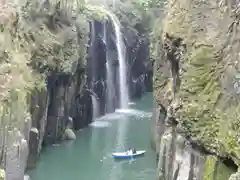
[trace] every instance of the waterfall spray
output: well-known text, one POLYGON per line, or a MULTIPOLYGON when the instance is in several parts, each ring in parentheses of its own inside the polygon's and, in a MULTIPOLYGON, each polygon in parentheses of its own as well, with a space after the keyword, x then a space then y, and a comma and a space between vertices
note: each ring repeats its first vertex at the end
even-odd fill
POLYGON ((125 48, 123 40, 123 37, 120 28, 120 23, 116 16, 115 15, 108 12, 108 14, 113 24, 115 32, 116 40, 116 44, 118 57, 119 65, 119 73, 120 91, 120 108, 123 109, 127 109, 128 107, 129 98, 128 94, 127 77, 127 70, 125 56, 125 48))

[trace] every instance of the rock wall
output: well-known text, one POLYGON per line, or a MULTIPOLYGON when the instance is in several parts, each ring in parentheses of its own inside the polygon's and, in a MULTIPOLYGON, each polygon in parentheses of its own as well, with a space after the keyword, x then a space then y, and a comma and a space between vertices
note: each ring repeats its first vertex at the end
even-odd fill
MULTIPOLYGON (((155 63, 154 76, 154 95, 157 103, 164 112, 165 120, 165 124, 171 124, 164 132, 168 131, 174 141, 177 141, 174 136, 176 131, 180 132, 191 142, 202 148, 208 153, 216 155, 221 158, 228 159, 228 166, 239 166, 239 144, 238 139, 239 133, 239 102, 238 94, 239 48, 239 43, 238 39, 239 33, 239 15, 238 17, 239 7, 237 1, 207 1, 187 0, 179 1, 169 0, 166 5, 164 17, 161 17, 162 21, 161 26, 156 26, 153 43, 155 51, 153 55, 155 63)), ((209 173, 216 173, 214 168, 208 168, 209 173)), ((157 138, 161 137, 162 131, 158 130, 159 134, 157 138)), ((163 142, 156 139, 158 144, 163 142)), ((156 123, 162 125, 162 121, 156 123)), ((160 147, 157 151, 161 153, 160 147)), ((204 175, 203 179, 208 179, 204 175)))
POLYGON ((88 24, 83 14, 76 17, 58 3, 52 4, 48 1, 44 1, 42 5, 35 1, 30 1, 17 4, 19 2, 8 3, 0 8, 1 13, 6 11, 8 20, 1 22, 3 26, 0 35, 6 37, 3 42, 1 39, 1 49, 0 53, 2 58, 1 67, 7 71, 0 79, 4 80, 0 83, 4 86, 5 92, 1 88, 0 111, 1 124, 0 133, 0 167, 5 170, 6 179, 11 180, 24 180, 25 167, 34 168, 43 144, 47 145, 55 143, 62 139, 65 130, 71 128, 77 130, 84 127, 92 121, 92 104, 90 94, 87 89, 86 74, 86 45, 88 37, 88 24))
MULTIPOLYGON (((33 169, 36 165, 38 157, 41 151, 42 145, 50 145, 58 142, 62 139, 64 132, 69 124, 72 124, 73 129, 78 130, 88 125, 92 120, 92 104, 91 95, 97 95, 100 103, 100 111, 101 115, 106 114, 106 88, 107 84, 106 79, 106 62, 107 58, 111 59, 110 64, 112 66, 114 82, 114 86, 115 95, 112 100, 115 104, 110 111, 111 112, 120 105, 115 102, 118 102, 118 81, 117 77, 118 71, 118 63, 116 51, 114 30, 110 22, 103 22, 95 20, 89 23, 89 46, 86 66, 84 69, 79 65, 75 73, 71 75, 62 73, 52 72, 47 78, 47 90, 33 91, 31 94, 31 99, 30 110, 32 117, 32 129, 30 130, 29 151, 27 167, 33 169), (104 33, 107 33, 106 42, 104 40, 104 33)), ((127 77, 131 88, 130 91, 132 97, 140 96, 144 91, 151 91, 151 85, 152 77, 151 64, 145 63, 149 61, 148 42, 145 42, 137 49, 136 54, 132 55, 131 51, 127 51, 127 57, 131 55, 128 62, 131 63, 130 59, 135 58, 135 61, 128 71, 133 73, 127 77)), ((134 45, 131 47, 126 47, 132 49, 134 45)))
POLYGON ((215 156, 207 154, 204 149, 191 144, 179 131, 176 125, 170 121, 167 121, 166 111, 155 102, 155 106, 153 115, 152 119, 153 123, 153 128, 154 140, 153 146, 156 151, 157 155, 157 180, 186 180, 184 179, 192 180, 226 180, 236 171, 236 167, 227 167, 225 162, 219 159, 215 156))
POLYGON ((48 82, 48 86, 47 90, 40 92, 35 92, 32 95, 30 109, 31 107, 32 121, 32 128, 33 128, 30 132, 30 136, 29 145, 30 143, 28 162, 28 168, 32 168, 36 166, 36 164, 42 145, 49 145, 57 143, 61 140, 66 129, 69 126, 75 130, 78 130, 88 125, 92 120, 92 104, 90 94, 87 90, 84 78, 85 76, 85 71, 79 69, 74 76, 64 75, 58 75, 54 74, 48 77, 47 84, 48 82))
MULTIPOLYGON (((88 86, 97 96, 99 100, 100 104, 100 110, 101 116, 107 112, 113 112, 119 105, 119 89, 118 70, 119 72, 118 58, 116 46, 116 40, 114 28, 110 21, 105 21, 101 22, 97 21, 93 21, 91 27, 91 36, 90 41, 91 47, 89 48, 88 69, 88 86), (113 87, 113 94, 111 99, 112 105, 109 109, 107 106, 107 73, 106 64, 108 60, 109 64, 112 73, 113 87)), ((131 43, 125 42, 127 66, 128 70, 127 80, 129 88, 129 91, 131 98, 140 97, 145 91, 152 91, 152 65, 149 59, 149 42, 146 37, 140 44, 138 40, 131 43)), ((125 35, 124 27, 122 27, 122 31, 125 37, 130 35, 132 39, 137 39, 139 36, 132 34, 125 35)))
MULTIPOLYGON (((60 1, 55 3, 48 1, 42 1, 41 3, 37 1, 25 1, 21 4, 9 3, 7 8, 11 7, 9 13, 9 19, 3 22, 3 28, 0 34, 5 41, 0 40, 1 46, 0 54, 4 60, 0 67, 6 74, 0 78, 1 82, 0 105, 1 130, 0 133, 0 162, 1 168, 6 170, 6 179, 11 180, 22 180, 24 177, 25 167, 30 168, 35 168, 42 146, 57 143, 63 139, 65 130, 70 128, 76 130, 78 130, 88 125, 92 120, 92 112, 93 110, 91 96, 96 94, 100 102, 100 111, 102 115, 107 112, 111 112, 119 106, 118 77, 118 63, 116 49, 116 39, 112 25, 109 21, 105 23, 92 17, 87 17, 90 10, 84 7, 79 14, 75 14, 76 9, 72 9, 64 8, 60 1), (113 73, 114 87, 114 95, 112 99, 113 105, 110 109, 106 110, 106 61, 111 59, 110 64, 113 73), (89 25, 89 19, 94 19, 89 25)), ((131 38, 138 40, 129 43, 125 37, 127 51, 126 56, 128 64, 128 81, 131 97, 139 97, 143 92, 152 90, 152 64, 149 63, 148 38, 137 39, 140 37, 135 35, 131 38)), ((123 34, 126 33, 122 27, 123 34)))

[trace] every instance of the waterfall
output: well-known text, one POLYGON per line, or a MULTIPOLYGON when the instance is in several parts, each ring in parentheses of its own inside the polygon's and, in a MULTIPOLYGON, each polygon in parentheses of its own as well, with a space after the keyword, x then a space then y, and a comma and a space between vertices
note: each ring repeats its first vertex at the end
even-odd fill
POLYGON ((129 100, 127 82, 127 70, 125 58, 125 48, 123 40, 122 33, 121 35, 120 23, 116 16, 115 15, 108 12, 107 12, 113 24, 115 32, 116 40, 116 44, 118 57, 119 65, 119 70, 120 94, 120 108, 124 109, 128 108, 128 104, 129 100))
MULTIPOLYGON (((114 92, 113 75, 113 70, 111 64, 110 65, 111 59, 109 59, 109 55, 107 50, 106 52, 106 68, 107 80, 106 78, 107 83, 106 100, 106 112, 109 113, 113 110, 114 104, 113 105, 114 92)), ((107 25, 106 23, 108 22, 105 22, 104 27, 104 40, 106 44, 107 47, 107 31, 106 27, 107 29, 107 25)))
POLYGON ((93 114, 92 119, 94 120, 99 117, 100 113, 100 110, 99 103, 95 95, 91 95, 92 103, 93 110, 93 114))
MULTIPOLYGON (((94 44, 95 36, 95 26, 93 21, 91 24, 91 46, 95 45, 94 44)), ((91 84, 91 88, 93 91, 93 87, 96 80, 96 76, 95 67, 94 70, 91 71, 92 77, 91 84)), ((92 67, 94 67, 94 63, 93 62, 92 67)), ((94 52, 93 52, 90 54, 94 54, 94 52)))

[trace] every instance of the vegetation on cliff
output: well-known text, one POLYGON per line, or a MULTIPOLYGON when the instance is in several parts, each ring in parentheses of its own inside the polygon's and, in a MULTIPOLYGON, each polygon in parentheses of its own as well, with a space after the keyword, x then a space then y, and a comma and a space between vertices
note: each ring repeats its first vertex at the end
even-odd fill
POLYGON ((178 121, 181 128, 190 139, 196 142, 210 152, 214 153, 222 157, 228 157, 232 159, 239 165, 240 161, 240 146, 238 142, 240 128, 239 103, 239 84, 238 80, 239 64, 239 10, 236 4, 231 4, 227 1, 222 1, 219 3, 213 1, 182 0, 184 1, 169 1, 167 7, 162 27, 155 28, 153 36, 152 46, 154 49, 152 56, 156 63, 156 68, 154 80, 155 94, 157 100, 159 104, 166 108, 171 107, 173 111, 172 115, 178 121))
POLYGON ((4 157, 7 150, 7 145, 12 146, 12 142, 8 140, 13 140, 10 136, 14 137, 18 132, 16 131, 24 132, 24 123, 28 122, 31 118, 30 109, 30 97, 33 91, 45 91, 46 87, 46 78, 52 73, 62 73, 72 75, 76 72, 77 68, 85 68, 88 37, 88 20, 90 17, 85 13, 81 11, 82 6, 76 6, 74 1, 45 1, 42 3, 38 1, 23 1, 18 4, 15 2, 9 2, 5 4, 1 4, 0 10, 2 15, 1 22, 0 41, 1 45, 0 52, 1 60, 0 64, 1 72, 0 79, 1 83, 0 92, 0 125, 1 129, 0 134, 2 144, 0 144, 1 155, 0 160, 1 164, 5 162, 4 157))
MULTIPOLYGON (((0 125, 1 129, 0 134, 3 144, 0 144, 1 155, 0 162, 4 163, 4 157, 9 138, 9 131, 14 130, 14 134, 18 133, 17 131, 23 132, 25 123, 31 121, 31 98, 38 92, 46 91, 46 78, 53 73, 56 74, 74 75, 78 67, 84 69, 86 65, 86 60, 88 43, 89 23, 92 19, 101 21, 106 19, 106 12, 107 8, 94 6, 86 3, 87 2, 54 0, 39 1, 35 0, 31 1, 26 0, 21 2, 9 1, 5 4, 1 4, 0 11, 4 18, 1 18, 0 41, 1 45, 0 52, 1 59, 0 66, 1 71, 0 80, 1 85, 0 90, 0 125)), ((143 34, 150 31, 150 20, 154 13, 154 1, 128 1, 121 4, 123 6, 117 14, 120 17, 123 27, 131 27, 131 31, 136 31, 141 29, 143 34), (127 13, 126 17, 122 16, 127 13)))
POLYGON ((163 1, 159 0, 125 0, 119 3, 118 8, 111 7, 112 11, 117 15, 120 21, 124 31, 124 34, 126 42, 130 45, 135 44, 135 49, 137 49, 139 45, 145 41, 148 41, 152 28, 152 26, 154 23, 155 18, 158 17, 160 11, 159 11, 163 6, 163 1))

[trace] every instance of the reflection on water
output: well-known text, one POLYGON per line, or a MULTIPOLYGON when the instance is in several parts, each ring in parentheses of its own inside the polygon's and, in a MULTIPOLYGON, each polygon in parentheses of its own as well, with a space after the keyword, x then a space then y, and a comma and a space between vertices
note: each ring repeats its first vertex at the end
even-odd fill
POLYGON ((37 168, 29 173, 32 180, 115 180, 156 180, 156 157, 150 145, 150 124, 152 100, 152 93, 145 95, 141 100, 136 101, 132 108, 129 112, 117 112, 109 114, 103 117, 99 118, 88 127, 76 133, 77 137, 75 141, 61 143, 58 147, 47 147, 41 155, 37 168), (137 149, 143 149, 147 151, 145 156, 131 160, 117 161, 112 158, 111 153, 118 151, 123 151, 130 147, 134 147, 137 149))
POLYGON ((103 127, 107 127, 110 126, 110 123, 105 121, 96 121, 92 122, 89 126, 94 127, 101 128, 103 127))

